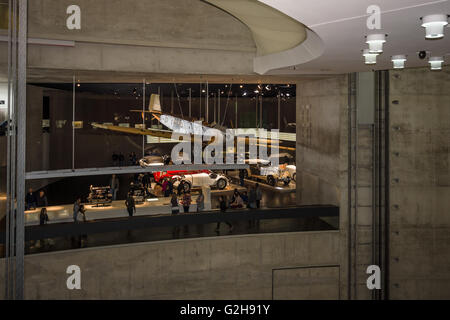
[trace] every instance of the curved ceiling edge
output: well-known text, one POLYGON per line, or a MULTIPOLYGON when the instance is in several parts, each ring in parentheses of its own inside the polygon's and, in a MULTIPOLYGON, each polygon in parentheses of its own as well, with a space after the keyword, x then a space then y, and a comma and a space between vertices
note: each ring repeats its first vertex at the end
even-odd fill
POLYGON ((302 64, 317 58, 324 52, 324 45, 320 37, 297 20, 267 4, 259 0, 202 0, 234 16, 248 27, 252 33, 257 49, 257 55, 254 59, 254 72, 260 74, 264 74, 271 70, 283 68, 302 64))
POLYGON ((324 52, 324 44, 321 38, 311 30, 307 28, 307 38, 302 44, 292 49, 277 53, 254 58, 254 72, 262 75, 272 70, 294 66, 306 63, 320 57, 324 52))

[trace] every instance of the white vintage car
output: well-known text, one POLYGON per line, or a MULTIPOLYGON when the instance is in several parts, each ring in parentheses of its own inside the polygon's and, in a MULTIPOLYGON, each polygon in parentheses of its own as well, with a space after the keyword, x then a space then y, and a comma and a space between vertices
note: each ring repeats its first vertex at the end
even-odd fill
POLYGON ((150 167, 155 166, 164 166, 165 160, 166 159, 162 156, 147 156, 139 160, 139 163, 142 168, 150 167))
POLYGON ((206 172, 188 174, 178 175, 174 175, 171 180, 174 181, 174 188, 178 188, 179 184, 183 184, 183 189, 186 193, 193 187, 199 187, 208 186, 212 188, 216 188, 222 190, 226 188, 229 182, 228 178, 224 175, 215 173, 210 171, 208 172, 204 171, 206 172))
POLYGON ((288 171, 291 178, 295 183, 296 181, 296 166, 294 165, 287 165, 286 168, 287 172, 288 171))

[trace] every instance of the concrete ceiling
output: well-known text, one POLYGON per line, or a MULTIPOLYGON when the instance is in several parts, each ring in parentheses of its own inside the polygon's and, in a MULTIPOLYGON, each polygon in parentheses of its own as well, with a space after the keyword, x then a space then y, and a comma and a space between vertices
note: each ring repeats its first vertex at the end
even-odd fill
MULTIPOLYGON (((428 61, 418 59, 418 52, 422 50, 429 51, 432 56, 447 56, 446 64, 450 63, 450 32, 447 26, 445 39, 435 40, 425 40, 425 30, 421 26, 420 17, 430 14, 442 13, 450 14, 450 0, 379 0, 375 2, 371 0, 344 0, 340 1, 332 0, 258 0, 280 11, 302 23, 314 32, 323 42, 323 51, 320 56, 304 63, 298 54, 297 58, 300 62, 290 66, 269 71, 268 74, 334 74, 364 71, 392 69, 392 64, 390 60, 392 55, 404 54, 408 56, 407 67, 421 67, 428 66, 428 61), (365 65, 361 50, 366 49, 365 36, 371 33, 383 33, 388 34, 387 42, 384 47, 384 53, 378 57, 378 63, 374 66, 365 65), (366 22, 369 16, 366 12, 368 7, 375 4, 381 8, 381 30, 368 30, 366 22)), ((270 60, 283 59, 283 52, 271 55, 270 60)))
POLYGON ((291 49, 301 44, 306 38, 306 30, 304 25, 277 10, 256 0, 204 0, 207 2, 231 14, 248 26, 252 33, 257 47, 257 55, 266 55, 280 52, 291 49))

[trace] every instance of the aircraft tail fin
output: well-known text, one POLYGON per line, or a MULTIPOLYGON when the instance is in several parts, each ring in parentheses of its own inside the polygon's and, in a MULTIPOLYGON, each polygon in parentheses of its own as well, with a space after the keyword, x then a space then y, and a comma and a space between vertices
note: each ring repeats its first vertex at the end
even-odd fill
POLYGON ((159 113, 159 115, 162 111, 161 109, 160 96, 156 94, 152 94, 150 99, 149 106, 149 112, 154 113, 159 113))

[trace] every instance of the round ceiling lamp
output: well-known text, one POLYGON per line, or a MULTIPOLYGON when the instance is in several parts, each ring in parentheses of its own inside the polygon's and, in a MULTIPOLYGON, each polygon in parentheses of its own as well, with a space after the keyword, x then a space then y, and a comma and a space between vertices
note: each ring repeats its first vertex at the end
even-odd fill
POLYGON ((377 53, 371 53, 369 49, 365 49, 364 51, 363 49, 363 55, 365 58, 365 64, 369 65, 373 65, 377 63, 377 53))
POLYGON ((407 60, 406 56, 404 55, 396 55, 392 56, 391 60, 393 63, 393 68, 396 69, 404 69, 405 67, 405 63, 407 60))
POLYGON ((449 24, 448 23, 448 16, 445 14, 435 14, 431 15, 428 15, 421 18, 422 22, 422 27, 424 27, 426 31, 426 39, 439 39, 444 37, 444 27, 449 24))
POLYGON ((429 62, 432 71, 433 70, 442 70, 442 66, 444 62, 444 61, 443 57, 430 57, 429 62))
POLYGON ((383 51, 383 45, 386 41, 386 35, 384 34, 372 34, 367 36, 366 37, 366 42, 369 46, 369 50, 371 54, 372 53, 381 54, 383 51))

